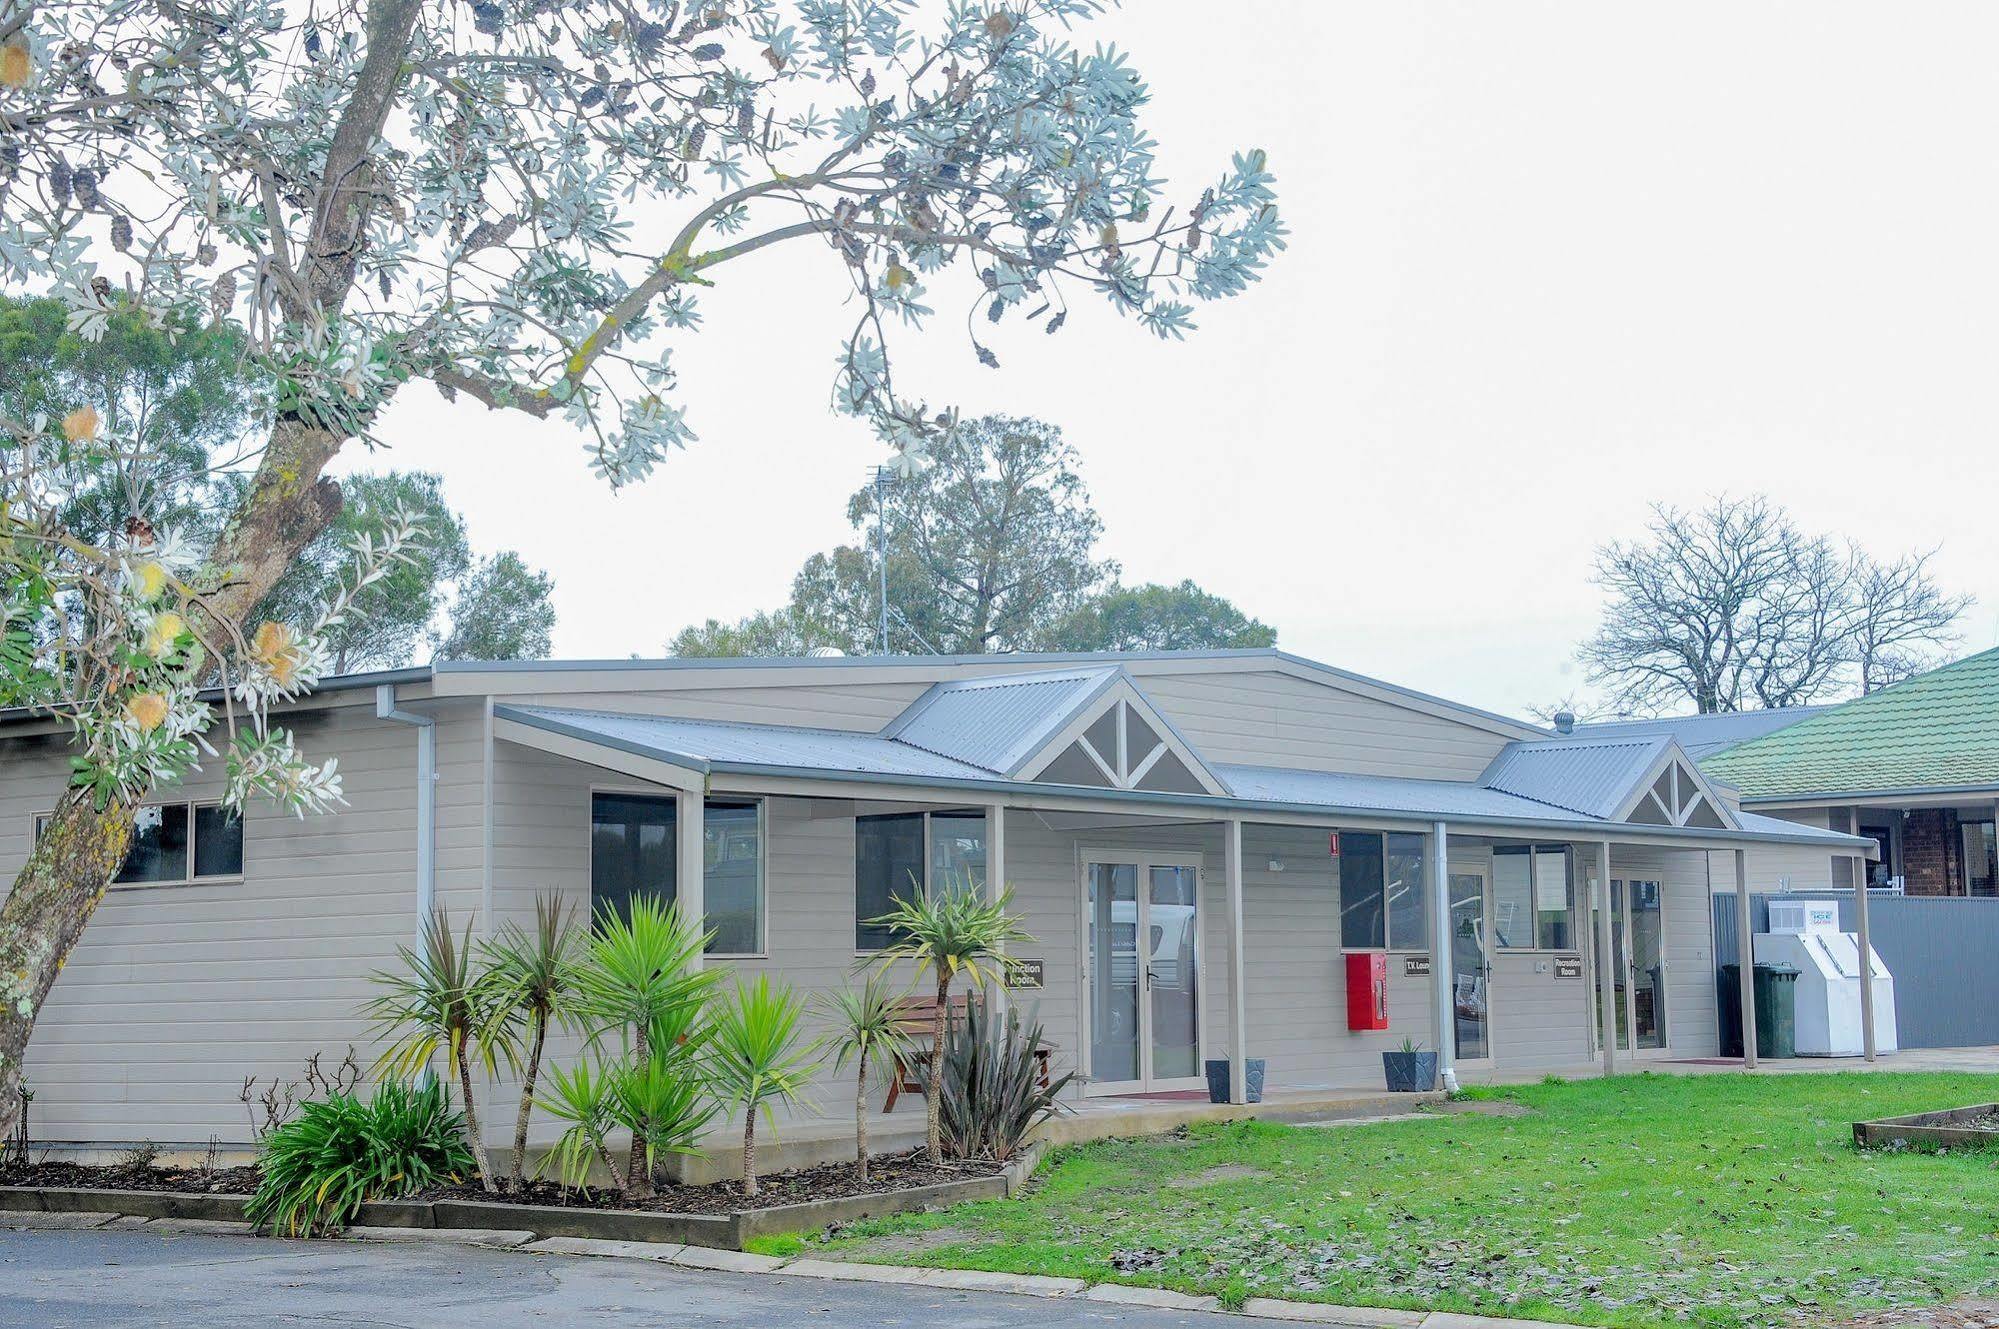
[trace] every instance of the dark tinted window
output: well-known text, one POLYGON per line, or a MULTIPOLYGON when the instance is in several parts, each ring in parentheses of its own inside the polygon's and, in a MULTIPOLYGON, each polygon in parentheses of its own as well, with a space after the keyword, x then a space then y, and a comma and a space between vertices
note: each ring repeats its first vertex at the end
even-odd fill
POLYGON ((194 874, 197 878, 240 875, 242 871, 242 819, 220 805, 196 806, 194 812, 194 874))
POLYGON ((593 920, 608 910, 619 917, 628 917, 632 895, 653 894, 664 904, 675 899, 675 800, 627 795, 599 794, 593 796, 591 839, 591 911, 593 920))
POLYGON ((1368 832, 1341 832, 1338 837, 1338 871, 1342 921, 1341 945, 1351 949, 1380 949, 1385 947, 1383 840, 1381 834, 1368 832))
POLYGON ((124 864, 114 880, 121 883, 185 881, 188 875, 188 808, 184 803, 141 807, 136 814, 131 844, 124 864))
POLYGON ((760 904, 762 869, 761 829, 758 803, 709 800, 704 806, 705 872, 705 905, 708 927, 715 932, 707 951, 718 954, 753 954, 761 951, 760 904))
POLYGON ((870 921, 889 913, 897 899, 911 898, 922 892, 925 867, 923 817, 921 813, 856 818, 856 948, 863 951, 883 949, 894 940, 890 928, 870 921))

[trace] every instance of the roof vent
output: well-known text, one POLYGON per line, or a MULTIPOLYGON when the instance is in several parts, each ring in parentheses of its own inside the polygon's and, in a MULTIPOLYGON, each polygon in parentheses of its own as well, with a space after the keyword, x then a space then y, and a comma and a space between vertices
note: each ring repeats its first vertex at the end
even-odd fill
POLYGON ((1573 733, 1576 721, 1575 715, 1567 710, 1556 711, 1553 717, 1553 722, 1556 732, 1563 735, 1569 735, 1573 733))

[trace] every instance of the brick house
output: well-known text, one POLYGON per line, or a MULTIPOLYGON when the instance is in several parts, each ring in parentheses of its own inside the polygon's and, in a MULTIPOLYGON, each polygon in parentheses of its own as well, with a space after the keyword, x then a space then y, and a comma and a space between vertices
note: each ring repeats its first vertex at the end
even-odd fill
MULTIPOLYGON (((1698 757, 1704 775, 1739 790, 1742 808, 1810 825, 1870 836, 1880 845, 1879 861, 1867 865, 1876 887, 1900 883, 1910 896, 1999 896, 1999 863, 1995 863, 1995 810, 1999 810, 1999 649, 1986 651, 1841 705, 1802 713, 1795 722, 1698 757)), ((1850 885, 1851 859, 1832 860, 1832 885, 1850 885)))

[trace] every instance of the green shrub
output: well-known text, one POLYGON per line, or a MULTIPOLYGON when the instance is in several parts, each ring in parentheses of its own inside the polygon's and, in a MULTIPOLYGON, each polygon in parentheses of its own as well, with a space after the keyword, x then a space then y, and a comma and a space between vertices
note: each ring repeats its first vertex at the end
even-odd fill
POLYGON ((476 1163, 465 1141, 463 1116, 449 1106, 441 1081, 433 1080, 420 1089, 393 1078, 382 1083, 368 1102, 346 1093, 304 1104, 298 1117, 274 1130, 265 1140, 258 1186, 245 1215, 257 1228, 288 1236, 310 1236, 337 1230, 348 1224, 364 1201, 405 1196, 436 1184, 455 1183, 473 1172, 476 1163))
MULTIPOLYGON (((975 995, 968 1004, 964 1021, 953 1021, 946 1033, 938 1093, 942 1142, 946 1153, 957 1158, 985 1157, 1003 1161, 1011 1159, 1034 1126, 1057 1110, 1057 1097, 1074 1077, 1069 1073, 1055 1078, 1043 1089, 1035 1050, 1043 1044, 1043 1028, 1038 1022, 1024 1027, 1017 1012, 1009 1010, 1003 1021, 991 1014, 987 1000, 975 995)), ((928 1089, 930 1076, 927 1067, 920 1070, 928 1089)))

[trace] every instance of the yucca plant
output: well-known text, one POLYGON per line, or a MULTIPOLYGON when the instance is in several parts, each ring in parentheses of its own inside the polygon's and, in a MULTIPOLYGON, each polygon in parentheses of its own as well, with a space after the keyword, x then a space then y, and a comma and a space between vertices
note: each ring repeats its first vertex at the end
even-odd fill
POLYGON ((820 998, 820 1009, 832 1024, 828 1040, 836 1071, 852 1063, 856 1074, 855 1121, 857 1176, 861 1185, 869 1183, 870 1163, 867 1123, 867 1084, 870 1068, 888 1077, 900 1073, 906 1040, 902 1024, 904 991, 896 987, 884 973, 869 974, 859 988, 851 984, 820 998))
MULTIPOLYGON (((695 967, 710 935, 685 919, 676 905, 662 905, 655 896, 632 896, 627 913, 602 910, 576 973, 577 1011, 589 1030, 592 1047, 612 1038, 628 1051, 626 1062, 636 1076, 649 1076, 655 1063, 654 1044, 670 1038, 677 1045, 699 1033, 701 1012, 720 974, 695 967)), ((636 1119, 625 1175, 625 1190, 638 1196, 651 1193, 649 1158, 655 1154, 660 1131, 642 1114, 636 1119)), ((678 1073, 692 1073, 692 1059, 671 1055, 660 1064, 678 1073)))
POLYGON ((433 1079, 419 1089, 392 1078, 380 1084, 369 1102, 347 1093, 305 1103, 296 1118, 277 1127, 266 1138, 260 1162, 260 1182, 246 1209, 246 1216, 257 1228, 288 1236, 312 1236, 345 1227, 363 1203, 380 1198, 395 1198, 463 1179, 476 1164, 465 1142, 463 1116, 449 1108, 441 1082, 433 1079))
POLYGON ((549 1077, 550 1090, 538 1100, 545 1112, 568 1124, 553 1149, 542 1160, 539 1170, 544 1175, 552 1168, 563 1186, 580 1190, 587 1185, 593 1165, 600 1164, 613 1189, 624 1191, 624 1179, 609 1150, 609 1136, 619 1123, 616 1102, 617 1066, 593 1062, 586 1054, 571 1071, 551 1065, 549 1077))
MULTIPOLYGON (((898 899, 896 908, 873 922, 886 926, 897 940, 875 958, 882 964, 913 960, 918 981, 927 972, 935 976, 936 1008, 929 1063, 933 1068, 941 1058, 950 1017, 948 1003, 953 981, 962 976, 975 987, 1004 979, 1004 951, 1009 944, 1032 941, 1011 912, 1012 888, 988 900, 977 882, 967 873, 949 878, 930 894, 898 899)), ((937 1075, 926 1079, 927 1151, 931 1163, 943 1162, 937 1075)))
POLYGON ((518 1193, 522 1187, 527 1138, 537 1082, 551 1022, 574 1023, 577 1003, 577 948, 572 909, 553 893, 537 896, 535 927, 531 933, 509 921, 482 949, 486 962, 488 1041, 508 1049, 522 1076, 509 1171, 509 1188, 518 1193))
POLYGON ((802 1027, 806 1004, 787 983, 771 984, 767 975, 759 975, 752 984, 737 983, 731 993, 717 1002, 706 1063, 714 1092, 722 1101, 744 1113, 742 1165, 744 1194, 753 1197, 760 1192, 756 1161, 756 1121, 760 1112, 774 1129, 774 1107, 803 1100, 812 1069, 819 1059, 818 1043, 805 1037, 802 1027))
POLYGON ((483 1142, 471 1080, 471 1065, 476 1055, 490 1074, 496 1066, 494 1028, 490 1005, 491 986, 474 970, 470 923, 461 937, 454 937, 442 905, 424 922, 419 950, 398 947, 403 972, 378 971, 372 978, 385 991, 365 1007, 388 1046, 375 1063, 373 1074, 413 1079, 427 1070, 436 1054, 443 1052, 447 1073, 457 1079, 462 1097, 465 1134, 485 1191, 497 1191, 483 1142))
POLYGON ((1075 1077, 1066 1073, 1043 1087, 1037 1050, 1044 1041, 1040 1023, 1025 1024, 1011 1008, 1003 1017, 994 1014, 988 1001, 975 997, 967 1005, 966 1018, 949 1031, 936 1075, 926 1066, 921 1075, 927 1089, 938 1086, 943 1140, 952 1157, 990 1158, 1003 1163, 1013 1157, 1035 1125, 1058 1110, 1058 1096, 1075 1077))
POLYGON ((700 1136, 717 1115, 717 1107, 697 1061, 685 1045, 663 1038, 652 1047, 646 1063, 624 1062, 611 1068, 609 1107, 614 1121, 630 1132, 640 1161, 641 1195, 651 1195, 654 1172, 666 1156, 698 1153, 700 1136))

